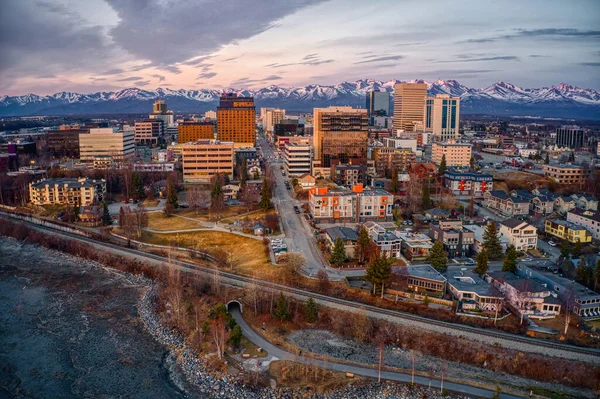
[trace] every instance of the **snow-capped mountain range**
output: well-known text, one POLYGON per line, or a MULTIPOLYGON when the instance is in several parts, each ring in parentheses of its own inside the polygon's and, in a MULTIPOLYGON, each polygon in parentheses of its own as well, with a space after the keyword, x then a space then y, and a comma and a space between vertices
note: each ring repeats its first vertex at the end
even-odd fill
MULTIPOLYGON (((257 106, 280 107, 295 111, 310 111, 315 107, 338 105, 365 106, 365 94, 372 90, 389 91, 393 96, 393 89, 398 80, 382 81, 365 79, 333 85, 312 85, 290 88, 273 85, 258 89, 235 89, 213 90, 205 89, 193 90, 161 88, 150 90, 131 88, 115 91, 86 94, 62 92, 46 96, 31 94, 20 96, 0 96, 0 116, 87 114, 145 113, 151 110, 151 103, 157 99, 166 99, 170 110, 184 112, 201 112, 215 108, 220 95, 225 92, 234 92, 242 96, 254 96, 257 106)), ((557 86, 527 89, 506 82, 497 82, 488 87, 480 89, 469 88, 454 80, 440 79, 434 82, 412 81, 427 83, 430 95, 447 94, 461 98, 461 110, 463 114, 521 115, 600 119, 600 93, 591 89, 583 89, 562 83, 557 86)))

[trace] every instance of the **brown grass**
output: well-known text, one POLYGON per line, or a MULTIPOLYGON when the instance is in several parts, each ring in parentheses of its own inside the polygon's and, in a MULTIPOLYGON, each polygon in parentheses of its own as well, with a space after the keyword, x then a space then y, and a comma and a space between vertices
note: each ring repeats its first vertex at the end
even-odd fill
POLYGON ((271 265, 264 251, 264 245, 261 241, 225 232, 211 231, 199 231, 201 232, 165 234, 161 234, 143 233, 141 241, 162 245, 168 245, 172 243, 177 246, 189 248, 193 248, 211 253, 215 253, 219 251, 224 251, 229 254, 229 261, 233 266, 234 271, 246 275, 252 275, 256 273, 266 276, 276 271, 282 269, 271 265))
POLYGON ((180 217, 174 216, 167 217, 164 213, 160 212, 153 212, 148 214, 148 228, 153 230, 162 231, 169 231, 202 228, 202 227, 199 223, 186 219, 180 217))
POLYGON ((186 209, 178 210, 177 214, 199 220, 204 221, 217 221, 228 218, 234 217, 247 212, 247 207, 239 205, 235 205, 233 206, 226 206, 224 210, 217 215, 217 214, 211 212, 210 209, 186 209))
POLYGON ((299 392, 311 391, 321 393, 330 391, 344 387, 350 384, 360 383, 365 380, 361 377, 356 376, 350 379, 343 372, 336 372, 309 365, 305 365, 289 361, 275 361, 270 364, 269 369, 269 373, 271 377, 275 378, 279 386, 287 387, 299 392))

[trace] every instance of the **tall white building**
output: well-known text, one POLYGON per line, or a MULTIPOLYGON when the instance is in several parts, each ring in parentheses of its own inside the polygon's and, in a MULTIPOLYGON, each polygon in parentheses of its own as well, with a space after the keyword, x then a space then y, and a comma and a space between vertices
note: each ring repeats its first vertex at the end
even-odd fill
POLYGON ((261 108, 261 115, 262 119, 263 129, 266 132, 273 133, 275 125, 280 123, 285 117, 285 109, 265 108, 261 108), (264 109, 264 117, 262 117, 263 111, 264 109))
POLYGON ((424 123, 423 128, 425 132, 430 132, 434 134, 437 141, 446 141, 452 139, 457 140, 459 137, 460 98, 451 96, 444 94, 439 94, 434 97, 426 97, 425 102, 424 123))
POLYGON ((124 161, 133 156, 135 151, 134 132, 130 130, 116 132, 111 128, 92 128, 88 134, 79 134, 80 156, 81 161, 92 161, 98 157, 109 157, 118 162, 124 161))
POLYGON ((289 177, 290 176, 300 176, 306 173, 311 173, 312 151, 310 144, 289 143, 285 145, 284 155, 285 169, 289 177))

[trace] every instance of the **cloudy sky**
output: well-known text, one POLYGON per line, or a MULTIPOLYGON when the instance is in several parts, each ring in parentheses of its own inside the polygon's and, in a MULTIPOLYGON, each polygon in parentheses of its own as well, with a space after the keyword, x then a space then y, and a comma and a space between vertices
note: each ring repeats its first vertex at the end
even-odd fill
POLYGON ((0 96, 33 93, 46 94, 62 91, 90 92, 135 87, 150 89, 161 87, 193 89, 202 88, 255 88, 269 85, 292 86, 311 84, 331 84, 365 78, 381 79, 456 79, 470 87, 484 87, 501 80, 527 87, 549 86, 564 82, 586 88, 600 89, 600 0, 465 0, 457 1, 441 0, 133 0, 3 0, 0 11, 0 96))

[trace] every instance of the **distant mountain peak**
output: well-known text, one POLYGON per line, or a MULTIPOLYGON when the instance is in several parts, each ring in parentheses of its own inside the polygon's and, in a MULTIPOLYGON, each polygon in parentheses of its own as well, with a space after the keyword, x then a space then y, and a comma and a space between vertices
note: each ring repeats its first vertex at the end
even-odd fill
MULTIPOLYGON (((258 106, 273 106, 296 110, 308 111, 315 107, 334 105, 349 105, 363 107, 367 91, 376 90, 387 91, 393 94, 394 87, 400 80, 381 81, 369 78, 347 81, 333 85, 313 84, 297 87, 284 87, 273 84, 257 89, 230 88, 217 90, 213 89, 184 89, 158 88, 151 90, 132 87, 116 91, 107 91, 85 94, 64 91, 43 97, 32 93, 21 96, 0 96, 0 116, 39 115, 52 115, 84 113, 143 113, 151 111, 151 102, 157 99, 165 99, 173 111, 196 112, 215 108, 220 94, 230 92, 245 96, 254 96, 258 106)), ((481 89, 468 88, 456 80, 440 78, 432 82, 416 79, 407 82, 428 84, 429 95, 446 94, 461 98, 462 113, 519 114, 550 116, 574 114, 599 119, 600 93, 592 89, 584 89, 564 83, 555 86, 540 88, 524 88, 501 80, 481 89)))

